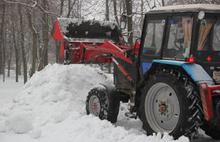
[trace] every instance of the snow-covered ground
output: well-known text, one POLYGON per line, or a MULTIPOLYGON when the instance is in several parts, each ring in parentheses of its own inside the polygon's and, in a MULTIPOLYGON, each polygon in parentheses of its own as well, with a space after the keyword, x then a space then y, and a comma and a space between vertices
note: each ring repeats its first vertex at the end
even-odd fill
MULTIPOLYGON (((177 140, 173 140, 171 136, 166 135, 162 136, 160 134, 152 136, 146 136, 144 131, 141 128, 142 123, 138 120, 129 119, 124 116, 126 110, 126 106, 122 105, 118 120, 118 122, 114 125, 104 120, 102 121, 95 117, 90 115, 86 115, 85 108, 85 101, 88 91, 95 86, 106 81, 111 82, 111 78, 98 69, 83 65, 71 65, 67 66, 55 64, 53 65, 48 65, 45 69, 40 72, 37 72, 24 86, 20 83, 14 83, 14 81, 9 79, 5 84, 0 81, 0 142, 186 142, 190 141, 186 137, 182 137, 177 140)), ((206 141, 211 139, 203 139, 200 140, 206 141)))

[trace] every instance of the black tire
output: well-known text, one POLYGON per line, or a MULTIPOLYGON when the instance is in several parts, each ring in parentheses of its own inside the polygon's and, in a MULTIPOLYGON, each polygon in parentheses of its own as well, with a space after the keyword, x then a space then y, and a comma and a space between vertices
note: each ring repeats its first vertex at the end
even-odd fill
POLYGON ((116 91, 112 90, 107 90, 106 88, 102 87, 99 87, 92 89, 88 94, 86 102, 86 110, 87 114, 92 114, 99 117, 101 120, 105 119, 111 122, 111 123, 115 123, 117 122, 117 118, 119 111, 120 104, 120 100, 118 99, 116 91), (90 104, 92 100, 91 99, 95 97, 99 101, 100 105, 100 111, 96 112, 93 112, 91 108, 91 104, 90 104))
MULTIPOLYGON (((164 71, 156 74, 150 77, 149 78, 146 82, 145 86, 142 90, 140 105, 139 110, 139 116, 143 123, 143 129, 147 131, 147 135, 151 135, 154 133, 163 132, 161 133, 166 132, 173 136, 175 140, 176 139, 183 135, 188 136, 186 137, 192 138, 196 133, 200 123, 201 123, 201 119, 202 115, 201 110, 201 106, 199 102, 198 95, 198 94, 194 86, 189 80, 186 76, 184 76, 177 72, 176 73, 168 71, 164 71), (176 115, 175 117, 179 116, 178 117, 172 129, 168 130, 169 129, 162 129, 159 131, 155 130, 158 129, 155 127, 159 126, 158 128, 162 127, 163 124, 158 124, 161 123, 167 123, 163 121, 161 121, 154 125, 155 126, 153 129, 153 121, 148 120, 147 117, 150 118, 149 116, 146 116, 146 110, 150 110, 145 107, 146 96, 148 100, 147 94, 150 88, 160 83, 161 83, 165 84, 172 89, 178 101, 177 105, 179 106, 179 114, 174 114, 176 115), (163 130, 167 130, 168 131, 163 131, 163 130)), ((162 114, 160 111, 157 116, 157 119, 162 119, 162 114)), ((152 110, 150 111, 153 111, 153 107, 158 106, 155 100, 155 104, 153 101, 152 110)), ((156 112, 155 115, 151 118, 155 117, 156 119, 156 112)), ((155 108, 154 112, 157 111, 155 108)), ((158 91, 156 94, 158 95, 158 91)), ((171 119, 169 121, 173 122, 171 120, 171 119)), ((163 92, 162 95, 163 97, 163 92)), ((160 104, 159 107, 160 109, 160 104)))
POLYGON ((71 58, 72 60, 71 53, 71 52, 69 48, 66 48, 64 51, 64 62, 63 60, 64 64, 64 65, 68 65, 71 64, 71 58))
POLYGON ((202 128, 208 136, 209 136, 216 140, 220 140, 220 126, 219 125, 220 121, 218 120, 219 121, 216 121, 212 122, 214 121, 207 123, 206 121, 203 125, 202 128))
POLYGON ((213 104, 217 105, 215 107, 215 113, 216 111, 214 119, 209 122, 205 121, 204 122, 201 128, 205 131, 206 134, 216 140, 220 140, 220 98, 214 98, 214 101, 217 101, 213 104))

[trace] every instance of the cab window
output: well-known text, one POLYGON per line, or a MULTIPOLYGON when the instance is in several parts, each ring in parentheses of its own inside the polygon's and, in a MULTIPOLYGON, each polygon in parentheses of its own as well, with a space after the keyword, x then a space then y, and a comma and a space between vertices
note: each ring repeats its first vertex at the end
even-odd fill
POLYGON ((191 44, 192 30, 193 22, 193 18, 189 17, 174 17, 170 19, 169 18, 168 25, 169 23, 168 39, 167 48, 164 49, 164 58, 169 58, 174 59, 172 58, 179 59, 184 59, 188 57, 189 57, 190 48, 191 44))
POLYGON ((199 33, 198 48, 197 47, 198 51, 206 51, 211 49, 211 31, 214 25, 215 21, 214 19, 205 19, 201 21, 200 26, 199 33))
POLYGON ((161 19, 163 20, 149 20, 148 23, 147 27, 146 32, 145 40, 143 50, 143 55, 148 56, 160 56, 162 43, 163 36, 165 24, 165 20, 161 19))
POLYGON ((199 34, 198 47, 198 51, 205 51, 209 50, 214 51, 220 51, 220 31, 220 20, 212 19, 205 19, 201 21, 200 26, 199 34))
POLYGON ((214 27, 213 32, 213 41, 212 45, 213 51, 220 51, 220 20, 217 20, 214 27))

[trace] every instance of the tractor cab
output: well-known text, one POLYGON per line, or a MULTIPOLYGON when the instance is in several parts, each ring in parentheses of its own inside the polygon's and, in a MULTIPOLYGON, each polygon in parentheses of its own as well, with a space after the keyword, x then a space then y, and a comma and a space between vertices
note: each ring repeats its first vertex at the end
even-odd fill
POLYGON ((171 6, 163 7, 152 10, 146 14, 142 37, 141 48, 141 58, 140 56, 141 70, 145 73, 149 69, 152 63, 152 60, 159 59, 167 60, 184 61, 191 63, 196 63, 202 66, 209 75, 213 78, 216 83, 220 83, 220 6, 214 5, 196 4, 198 5, 183 5, 171 6))
POLYGON ((220 131, 220 45, 220 5, 197 4, 195 5, 179 5, 156 8, 148 12, 145 17, 139 53, 138 70, 137 82, 135 98, 135 103, 139 116, 143 123, 143 127, 147 132, 151 134, 155 132, 166 132, 176 137, 181 133, 186 136, 192 134, 192 127, 196 129, 200 127, 210 136, 215 139, 220 139, 219 135, 220 131), (180 109, 188 110, 185 112, 180 109), (181 130, 185 130, 184 134, 181 130))

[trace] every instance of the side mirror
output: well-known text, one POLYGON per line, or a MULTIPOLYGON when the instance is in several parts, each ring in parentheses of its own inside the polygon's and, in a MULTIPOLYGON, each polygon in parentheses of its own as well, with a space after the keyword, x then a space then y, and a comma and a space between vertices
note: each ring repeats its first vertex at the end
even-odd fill
POLYGON ((122 29, 126 29, 127 21, 127 17, 123 12, 120 18, 120 28, 122 29))

